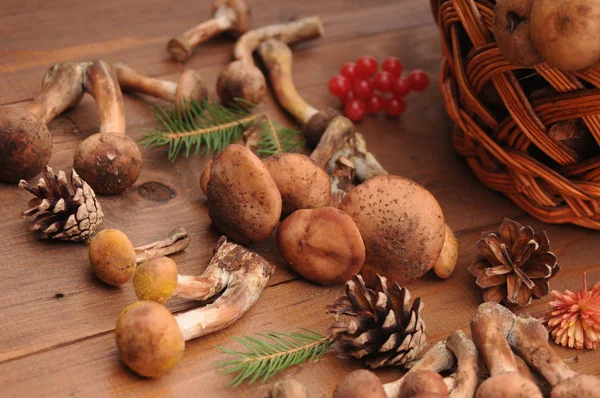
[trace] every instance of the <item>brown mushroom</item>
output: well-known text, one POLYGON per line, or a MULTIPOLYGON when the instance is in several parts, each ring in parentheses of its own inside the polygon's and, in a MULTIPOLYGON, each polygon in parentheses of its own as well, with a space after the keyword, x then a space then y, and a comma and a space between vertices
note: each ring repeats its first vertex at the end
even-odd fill
POLYGON ((484 398, 492 396, 500 398, 524 398, 543 397, 537 385, 531 380, 521 375, 505 334, 514 323, 514 315, 506 308, 496 303, 485 303, 479 306, 477 314, 471 322, 471 330, 474 341, 492 377, 485 380, 479 387, 476 393, 476 398, 484 398))
POLYGON ((59 114, 78 103, 81 99, 83 94, 83 74, 81 66, 77 63, 69 62, 63 62, 55 65, 48 70, 43 78, 42 91, 26 108, 8 107, 0 108, 0 182, 17 183, 22 179, 29 179, 40 173, 47 164, 50 158, 52 147, 52 140, 47 124, 59 114))
POLYGON ((124 63, 117 63, 113 65, 121 89, 125 91, 132 91, 173 102, 180 111, 185 110, 192 100, 200 102, 208 97, 208 89, 200 74, 191 69, 187 69, 181 74, 177 83, 146 76, 139 73, 124 63))
POLYGON ((135 141, 125 135, 125 119, 121 91, 109 65, 102 61, 93 61, 85 64, 84 89, 95 98, 101 124, 99 133, 91 135, 78 146, 74 158, 74 167, 83 179, 93 188, 96 193, 111 195, 120 193, 135 183, 141 172, 142 166, 142 156, 138 146, 135 141))
POLYGON ((295 118, 304 128, 304 135, 309 147, 315 148, 329 123, 334 117, 340 114, 335 109, 329 108, 319 111, 310 105, 300 96, 293 82, 292 73, 293 53, 287 44, 277 39, 273 38, 265 41, 258 47, 258 52, 269 74, 269 78, 274 92, 279 104, 295 118))
POLYGON ((329 205, 331 200, 331 186, 329 177, 325 171, 321 168, 311 159, 304 155, 296 153, 280 153, 272 156, 266 159, 264 163, 277 186, 282 197, 282 219, 300 209, 310 209, 324 207, 329 205))
POLYGON ((454 375, 454 388, 450 391, 449 398, 471 398, 474 396, 478 382, 478 352, 472 340, 468 338, 466 334, 461 330, 457 330, 449 335, 446 341, 446 345, 453 353, 457 359, 457 369, 454 375))
POLYGON ((557 68, 567 71, 574 71, 586 69, 600 61, 600 22, 600 3, 596 0, 535 0, 531 9, 530 26, 531 39, 534 45, 544 59, 557 68))
POLYGON ((456 359, 452 351, 447 346, 446 341, 439 341, 434 345, 417 361, 413 364, 408 372, 401 378, 393 382, 387 383, 383 386, 386 394, 388 398, 400 398, 400 394, 404 383, 410 379, 406 379, 414 373, 429 371, 437 373, 451 369, 456 363, 456 359))
POLYGON ((443 398, 448 397, 448 390, 442 376, 435 372, 427 370, 421 370, 423 371, 411 372, 404 377, 404 382, 400 389, 399 398, 443 398))
POLYGON ((532 43, 530 32, 530 18, 533 4, 536 0, 497 0, 494 10, 494 24, 493 29, 498 47, 502 53, 510 63, 523 67, 530 67, 543 62, 542 58, 532 43))
POLYGON ((291 268, 308 280, 325 285, 344 283, 358 273, 365 260, 365 248, 359 231, 352 219, 345 213, 335 208, 329 207, 315 209, 304 209, 296 211, 282 222, 277 231, 277 246, 282 257, 291 268))
POLYGON ((359 185, 349 192, 338 207, 351 216, 361 233, 366 247, 366 260, 361 272, 367 284, 374 283, 377 273, 391 280, 403 285, 421 277, 432 268, 441 253, 444 242, 445 230, 444 216, 438 203, 431 193, 413 181, 399 176, 377 176, 359 185))
POLYGON ((387 398, 380 380, 373 372, 361 369, 352 372, 345 376, 341 383, 336 388, 333 394, 333 398, 387 398))
POLYGON ((263 163, 257 156, 244 146, 236 144, 231 144, 214 157, 211 167, 210 178, 207 186, 209 215, 216 227, 229 238, 243 244, 247 244, 263 240, 270 236, 279 222, 282 208, 282 199, 276 184, 263 163))
POLYGON ((132 278, 137 264, 184 250, 190 244, 190 236, 184 228, 177 228, 169 233, 165 239, 135 248, 125 233, 115 229, 102 230, 90 240, 89 251, 89 259, 93 273, 103 282, 110 285, 117 286, 124 284, 132 278))
POLYGON ((308 398, 308 393, 305 386, 301 383, 295 380, 291 379, 290 380, 278 381, 274 386, 271 395, 272 398, 308 398))
POLYGON ((550 398, 585 398, 600 397, 600 378, 595 376, 578 374, 569 368, 552 349, 548 342, 548 332, 544 325, 534 318, 521 316, 515 318, 513 327, 508 331, 508 340, 510 344, 525 360, 549 382, 552 387, 550 398))
POLYGON ((243 0, 215 0, 213 3, 213 17, 210 19, 184 32, 180 35, 171 39, 166 47, 168 51, 178 62, 184 62, 191 57, 194 50, 198 45, 212 37, 225 32, 238 36, 246 32, 250 28, 251 22, 249 5, 243 0))
POLYGON ((151 259, 140 264, 136 267, 133 282, 135 293, 139 300, 149 300, 164 303, 172 296, 190 300, 205 301, 220 293, 230 282, 231 271, 228 259, 233 259, 243 248, 235 243, 227 241, 225 237, 221 237, 213 251, 213 256, 208 266, 200 276, 179 275, 176 263, 168 257, 160 257, 151 259))
POLYGON ((322 36, 323 28, 320 18, 315 16, 288 23, 271 25, 249 31, 240 37, 234 49, 234 55, 235 61, 231 63, 220 73, 217 83, 217 91, 221 100, 225 104, 233 103, 237 99, 243 99, 248 106, 256 105, 262 101, 266 94, 266 84, 263 74, 254 64, 253 53, 263 41, 275 37, 288 44, 310 40, 322 36))
POLYGON ((221 330, 233 324, 247 312, 257 300, 270 279, 274 269, 267 261, 250 250, 240 247, 233 256, 226 256, 227 267, 232 271, 227 289, 214 303, 173 316, 163 305, 153 302, 141 301, 128 306, 120 315, 115 331, 115 340, 123 361, 134 372, 149 377, 160 376, 173 368, 181 357, 185 348, 184 342, 196 338, 221 330))

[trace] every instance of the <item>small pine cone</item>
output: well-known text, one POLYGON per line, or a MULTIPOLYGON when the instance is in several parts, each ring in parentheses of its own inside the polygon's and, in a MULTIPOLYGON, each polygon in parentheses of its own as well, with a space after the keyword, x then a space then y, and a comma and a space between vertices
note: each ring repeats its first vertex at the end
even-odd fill
POLYGON ((331 330, 342 350, 347 354, 355 358, 363 359, 370 368, 375 368, 385 366, 400 366, 405 367, 419 357, 426 344, 425 326, 421 313, 423 306, 422 300, 418 297, 410 306, 410 292, 405 288, 401 288, 396 282, 388 291, 387 280, 383 277, 378 275, 377 284, 373 290, 367 287, 362 277, 358 275, 346 283, 346 295, 338 299, 336 303, 327 308, 327 312, 335 314, 335 323, 331 326, 331 330), (345 316, 345 320, 340 320, 340 316, 345 316))
POLYGON ((468 269, 476 278, 476 284, 483 289, 483 298, 485 302, 504 302, 524 307, 530 304, 533 298, 541 298, 549 293, 549 280, 559 272, 560 268, 556 257, 550 250, 550 245, 548 237, 545 231, 534 232, 531 227, 522 225, 509 219, 505 219, 497 232, 488 234, 478 241, 478 256, 468 269))
POLYGON ((78 176, 75 170, 71 170, 71 186, 69 183, 64 172, 60 171, 57 176, 47 165, 36 187, 22 179, 18 185, 37 197, 29 201, 29 208, 22 213, 24 217, 36 216, 28 229, 38 232, 41 238, 50 239, 57 239, 71 241, 83 241, 91 238, 95 233, 103 219, 103 212, 92 188, 78 176))

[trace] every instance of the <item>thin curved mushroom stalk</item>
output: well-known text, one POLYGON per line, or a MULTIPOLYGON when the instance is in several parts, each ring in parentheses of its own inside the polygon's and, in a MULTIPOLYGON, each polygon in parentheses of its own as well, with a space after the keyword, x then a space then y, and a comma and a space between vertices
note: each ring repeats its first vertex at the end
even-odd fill
POLYGON ((188 247, 191 241, 189 233, 184 228, 179 227, 169 233, 166 238, 155 242, 134 248, 136 256, 136 263, 138 264, 156 258, 169 255, 182 251, 188 247))

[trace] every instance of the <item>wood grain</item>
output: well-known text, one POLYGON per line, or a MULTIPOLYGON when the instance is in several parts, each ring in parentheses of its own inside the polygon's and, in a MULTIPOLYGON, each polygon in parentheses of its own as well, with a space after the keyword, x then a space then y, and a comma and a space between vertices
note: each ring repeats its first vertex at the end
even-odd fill
MULTIPOLYGON (((325 332, 331 320, 323 308, 341 293, 342 287, 325 288, 308 283, 286 269, 279 257, 272 239, 253 247, 278 267, 261 299, 239 323, 224 331, 187 344, 185 357, 173 373, 154 381, 135 376, 120 363, 112 334, 119 312, 136 298, 130 285, 115 289, 103 285, 90 274, 86 245, 39 241, 28 231, 20 213, 29 199, 28 193, 13 186, 0 184, 0 202, 5 210, 0 213, 0 290, 2 294, 0 304, 0 396, 144 396, 175 397, 266 396, 275 380, 293 377, 307 384, 312 397, 328 397, 344 374, 361 366, 332 352, 318 362, 293 369, 264 384, 244 386, 235 391, 225 385, 230 377, 216 373, 214 362, 222 357, 215 345, 235 346, 230 337, 265 330, 291 331, 298 326, 325 332)), ((432 191, 442 205, 449 225, 454 229, 461 245, 458 271, 448 282, 429 275, 409 286, 414 296, 423 296, 429 341, 434 342, 456 329, 466 329, 482 297, 466 269, 475 254, 475 242, 483 231, 495 229, 505 216, 546 229, 564 270, 552 281, 552 288, 578 290, 582 271, 587 271, 590 282, 600 280, 600 261, 593 253, 600 241, 599 234, 571 226, 548 226, 534 220, 504 198, 482 187, 451 148, 451 128, 438 88, 433 84, 424 94, 410 94, 407 113, 401 118, 370 117, 356 127, 365 134, 370 149, 390 172, 412 178, 432 191)), ((124 61, 142 72, 175 81, 183 66, 170 60, 164 46, 169 38, 209 16, 209 5, 187 0, 175 3, 155 0, 85 2, 59 0, 49 3, 5 1, 0 19, 0 105, 23 106, 38 93, 42 74, 52 63, 68 59, 101 58, 108 61, 124 61)), ((294 77, 300 93, 315 107, 337 106, 337 102, 327 93, 326 82, 346 62, 368 53, 380 59, 392 54, 401 57, 407 69, 420 67, 430 72, 433 83, 437 80, 440 58, 439 36, 426 3, 422 0, 328 1, 253 0, 255 26, 319 13, 325 22, 326 38, 295 47, 294 77)), ((120 228, 138 245, 160 238, 176 226, 185 226, 193 237, 187 251, 173 256, 182 273, 199 274, 207 264, 219 233, 211 227, 198 179, 208 157, 199 155, 169 163, 161 150, 142 149, 145 165, 138 183, 121 196, 100 198, 106 215, 105 228, 120 228), (165 201, 145 200, 138 191, 140 185, 154 180, 173 188, 174 197, 165 201)), ((54 144, 51 166, 57 170, 71 167, 73 152, 81 140, 97 131, 98 119, 92 99, 87 95, 80 105, 50 123, 54 144)), ((208 82, 215 82, 217 74, 230 57, 233 41, 225 37, 203 44, 185 66, 198 70, 208 82)), ((163 103, 146 97, 125 95, 128 134, 137 140, 155 124, 149 105, 163 103)), ((578 354, 580 360, 572 365, 575 370, 600 375, 599 353, 558 349, 564 359, 578 354)), ((270 97, 261 106, 283 123, 292 123, 270 97)), ((535 316, 543 314, 550 298, 544 298, 526 310, 535 316)), ((175 299, 167 304, 175 313, 192 307, 196 304, 175 299)), ((381 370, 380 376, 388 381, 399 376, 398 370, 381 370)))

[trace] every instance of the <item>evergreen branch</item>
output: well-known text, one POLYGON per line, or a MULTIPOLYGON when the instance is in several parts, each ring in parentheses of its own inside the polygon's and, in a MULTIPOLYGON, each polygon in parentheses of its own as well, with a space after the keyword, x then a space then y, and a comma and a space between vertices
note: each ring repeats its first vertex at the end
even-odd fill
POLYGON ((265 115, 265 122, 261 125, 260 138, 257 148, 257 154, 261 157, 267 157, 277 153, 292 152, 299 146, 305 143, 300 139, 301 133, 297 128, 286 128, 273 122, 271 118, 267 115, 265 115))
POLYGON ((193 151, 198 152, 203 148, 203 153, 210 152, 219 152, 226 146, 234 141, 249 127, 256 123, 260 115, 250 114, 243 106, 237 105, 226 107, 221 104, 204 100, 200 102, 193 100, 187 103, 183 112, 170 108, 157 107, 152 109, 155 117, 159 123, 159 127, 142 138, 141 143, 147 146, 168 146, 168 157, 172 162, 183 152, 186 157, 193 151))
POLYGON ((248 336, 234 339, 247 348, 247 352, 235 351, 221 346, 217 347, 223 352, 234 357, 230 360, 219 362, 219 367, 222 372, 227 374, 238 373, 228 384, 236 388, 246 380, 250 384, 262 378, 261 383, 265 381, 275 374, 289 368, 300 364, 306 361, 312 361, 320 359, 328 350, 334 340, 332 335, 323 335, 307 329, 300 329, 306 333, 297 332, 291 333, 270 332, 257 335, 263 339, 248 336))

